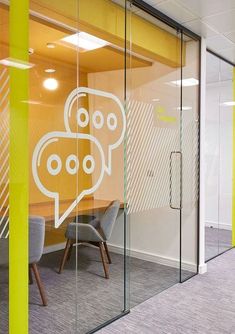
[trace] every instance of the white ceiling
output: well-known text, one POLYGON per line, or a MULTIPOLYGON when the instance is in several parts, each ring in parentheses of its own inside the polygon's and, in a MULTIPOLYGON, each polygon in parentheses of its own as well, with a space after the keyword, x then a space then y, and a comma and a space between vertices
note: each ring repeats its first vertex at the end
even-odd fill
POLYGON ((235 64, 235 0, 144 0, 151 5, 199 35, 206 38, 207 47, 213 51, 221 55, 235 64))

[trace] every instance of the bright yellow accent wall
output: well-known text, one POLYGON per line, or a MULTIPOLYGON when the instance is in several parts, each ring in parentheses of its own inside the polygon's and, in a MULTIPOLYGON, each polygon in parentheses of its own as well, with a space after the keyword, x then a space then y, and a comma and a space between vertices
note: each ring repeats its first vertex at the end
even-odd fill
MULTIPOLYGON (((235 105, 233 108, 233 188, 232 205, 232 246, 235 246, 235 105)), ((233 70, 233 101, 235 101, 235 67, 233 70)))
MULTIPOLYGON (((124 8, 116 4, 109 0, 94 0, 90 1, 84 0, 79 0, 79 9, 73 0, 67 2, 54 0, 32 0, 32 9, 44 15, 74 27, 78 27, 77 17, 79 11, 79 29, 95 35, 123 48, 124 48, 125 24, 125 13, 124 8)), ((173 29, 171 33, 132 13, 130 18, 132 28, 131 49, 136 53, 160 62, 172 67, 179 67, 181 63, 181 40, 177 38, 173 29)), ((183 49, 185 54, 186 48, 183 49)))
MULTIPOLYGON (((10 209, 9 214, 10 218, 9 253, 9 334, 28 334, 28 109, 27 105, 20 102, 27 99, 28 93, 28 74, 27 70, 20 70, 15 68, 11 68, 10 73, 10 171, 9 175, 10 183, 9 189, 10 193, 9 204, 10 202, 10 209)), ((10 57, 20 60, 28 61, 28 0, 11 0, 10 13, 10 57)))

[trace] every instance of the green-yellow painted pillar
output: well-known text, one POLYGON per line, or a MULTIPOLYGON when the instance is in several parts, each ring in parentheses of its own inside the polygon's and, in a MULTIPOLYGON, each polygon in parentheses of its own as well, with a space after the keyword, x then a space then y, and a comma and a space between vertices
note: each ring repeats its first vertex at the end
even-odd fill
MULTIPOLYGON (((235 246, 235 105, 233 108, 233 183, 232 190, 233 194, 232 199, 232 246, 235 246)), ((235 67, 233 70, 233 101, 235 101, 235 67)))
MULTIPOLYGON (((28 334, 28 171, 29 167, 28 154, 28 109, 27 104, 20 102, 27 100, 28 92, 28 70, 24 70, 11 67, 10 72, 10 167, 9 178, 10 182, 9 191, 9 202, 10 206, 9 213, 10 218, 9 249, 9 334, 28 334)), ((16 61, 28 61, 29 17, 29 0, 11 0, 10 3, 10 57, 16 61)))

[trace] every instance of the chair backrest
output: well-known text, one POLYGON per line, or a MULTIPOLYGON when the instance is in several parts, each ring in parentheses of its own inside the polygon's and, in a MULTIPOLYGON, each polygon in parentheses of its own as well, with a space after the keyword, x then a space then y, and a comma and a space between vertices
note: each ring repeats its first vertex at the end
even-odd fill
POLYGON ((104 235, 104 236, 107 241, 110 237, 117 217, 120 207, 120 201, 116 200, 112 202, 106 210, 104 214, 100 220, 100 226, 104 235))
POLYGON ((29 264, 36 263, 39 261, 43 253, 44 242, 45 236, 45 220, 43 217, 37 216, 30 216, 29 219, 29 264))

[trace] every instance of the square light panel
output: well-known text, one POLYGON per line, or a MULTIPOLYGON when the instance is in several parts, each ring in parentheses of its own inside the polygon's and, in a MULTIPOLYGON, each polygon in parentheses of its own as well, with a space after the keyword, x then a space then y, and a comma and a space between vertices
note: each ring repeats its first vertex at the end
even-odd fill
POLYGON ((95 50, 96 49, 101 48, 110 44, 106 41, 102 39, 96 37, 85 32, 80 32, 75 34, 67 36, 61 39, 62 41, 72 45, 83 49, 87 51, 95 50))
POLYGON ((197 79, 193 78, 187 78, 187 79, 172 81, 168 83, 169 85, 173 86, 180 87, 182 83, 182 87, 188 87, 195 86, 199 85, 199 81, 197 79))

